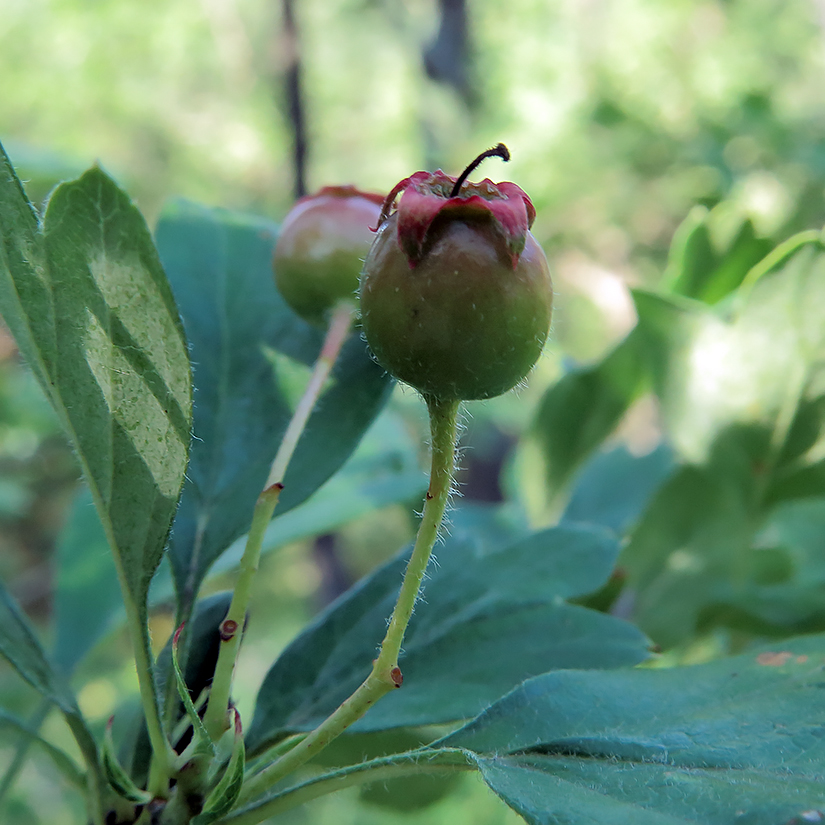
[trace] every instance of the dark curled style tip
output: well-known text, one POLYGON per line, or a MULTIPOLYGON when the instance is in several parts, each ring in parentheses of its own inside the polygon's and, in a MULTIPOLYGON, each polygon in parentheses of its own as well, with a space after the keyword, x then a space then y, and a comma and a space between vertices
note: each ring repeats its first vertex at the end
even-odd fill
POLYGON ((228 619, 223 622, 220 627, 220 639, 225 642, 231 640, 234 636, 238 628, 238 624, 235 620, 228 619))
POLYGON ((457 196, 462 186, 469 176, 486 158, 493 157, 498 157, 507 162, 510 160, 510 153, 507 147, 503 143, 499 143, 494 147, 487 150, 479 155, 474 161, 470 163, 456 181, 450 194, 451 198, 457 196))

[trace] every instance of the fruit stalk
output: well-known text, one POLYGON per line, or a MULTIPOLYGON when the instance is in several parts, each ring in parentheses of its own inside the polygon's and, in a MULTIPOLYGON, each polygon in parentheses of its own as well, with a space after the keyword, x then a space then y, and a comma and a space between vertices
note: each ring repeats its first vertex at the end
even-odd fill
POLYGON ((221 643, 209 700, 204 717, 204 725, 212 741, 217 741, 229 727, 229 707, 230 691, 252 589, 252 583, 258 568, 265 532, 277 506, 287 468, 313 409, 351 328, 353 313, 352 305, 343 301, 334 309, 326 337, 309 382, 296 408, 272 465, 265 487, 257 500, 232 599, 226 616, 220 627, 221 643))
POLYGON ((432 456, 430 482, 416 539, 387 632, 370 674, 351 696, 301 742, 259 773, 245 785, 240 798, 241 804, 258 796, 313 757, 351 725, 360 719, 377 700, 401 686, 403 679, 398 660, 404 637, 438 533, 449 497, 454 476, 459 400, 442 398, 426 397, 430 418, 432 456))

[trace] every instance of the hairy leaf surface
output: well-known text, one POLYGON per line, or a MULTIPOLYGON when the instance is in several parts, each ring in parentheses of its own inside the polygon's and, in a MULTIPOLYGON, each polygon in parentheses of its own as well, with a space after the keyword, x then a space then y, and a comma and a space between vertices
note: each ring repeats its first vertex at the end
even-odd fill
MULTIPOLYGON (((619 547, 610 532, 576 525, 544 531, 511 543, 490 543, 457 529, 437 551, 419 604, 410 624, 399 663, 404 675, 404 685, 378 703, 353 729, 364 731, 442 722, 470 717, 525 678, 557 667, 613 667, 640 661, 647 656, 645 638, 629 624, 585 608, 568 604, 563 600, 595 591, 609 576, 619 547)), ((311 729, 337 707, 367 675, 397 595, 407 557, 406 551, 357 585, 299 636, 272 667, 261 689, 249 739, 253 751, 290 732, 311 729)))
POLYGON ((825 809, 825 740, 822 719, 825 712, 825 636, 803 638, 707 665, 660 670, 572 671, 548 673, 526 682, 463 728, 435 745, 466 748, 479 755, 478 764, 488 785, 529 822, 544 825, 582 825, 594 822, 717 825, 734 822, 762 825, 819 820, 813 815, 825 809))

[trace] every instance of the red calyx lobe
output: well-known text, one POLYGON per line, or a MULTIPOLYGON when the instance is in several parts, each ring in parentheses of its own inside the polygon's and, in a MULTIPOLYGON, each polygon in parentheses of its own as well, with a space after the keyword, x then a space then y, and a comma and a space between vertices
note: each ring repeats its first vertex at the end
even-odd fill
POLYGON ((519 186, 510 182, 494 183, 488 178, 477 183, 465 182, 457 196, 450 196, 457 179, 439 170, 433 173, 420 171, 398 183, 384 201, 380 223, 387 219, 400 193, 397 209, 397 238, 411 268, 415 267, 425 254, 431 230, 436 220, 487 221, 501 241, 514 270, 524 248, 527 234, 535 219, 535 210, 528 196, 519 186))

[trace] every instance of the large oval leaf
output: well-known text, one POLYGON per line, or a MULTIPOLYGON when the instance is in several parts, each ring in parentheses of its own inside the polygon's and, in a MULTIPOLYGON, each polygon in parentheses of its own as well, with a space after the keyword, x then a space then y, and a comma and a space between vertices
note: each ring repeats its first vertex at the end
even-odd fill
POLYGON ((149 641, 146 626, 146 598, 149 584, 162 556, 186 469, 191 428, 191 379, 187 347, 178 312, 145 221, 127 195, 99 168, 92 168, 76 181, 63 184, 54 191, 41 227, 4 152, 0 157, 0 310, 73 442, 114 557, 137 644, 136 656, 148 663, 149 641))

